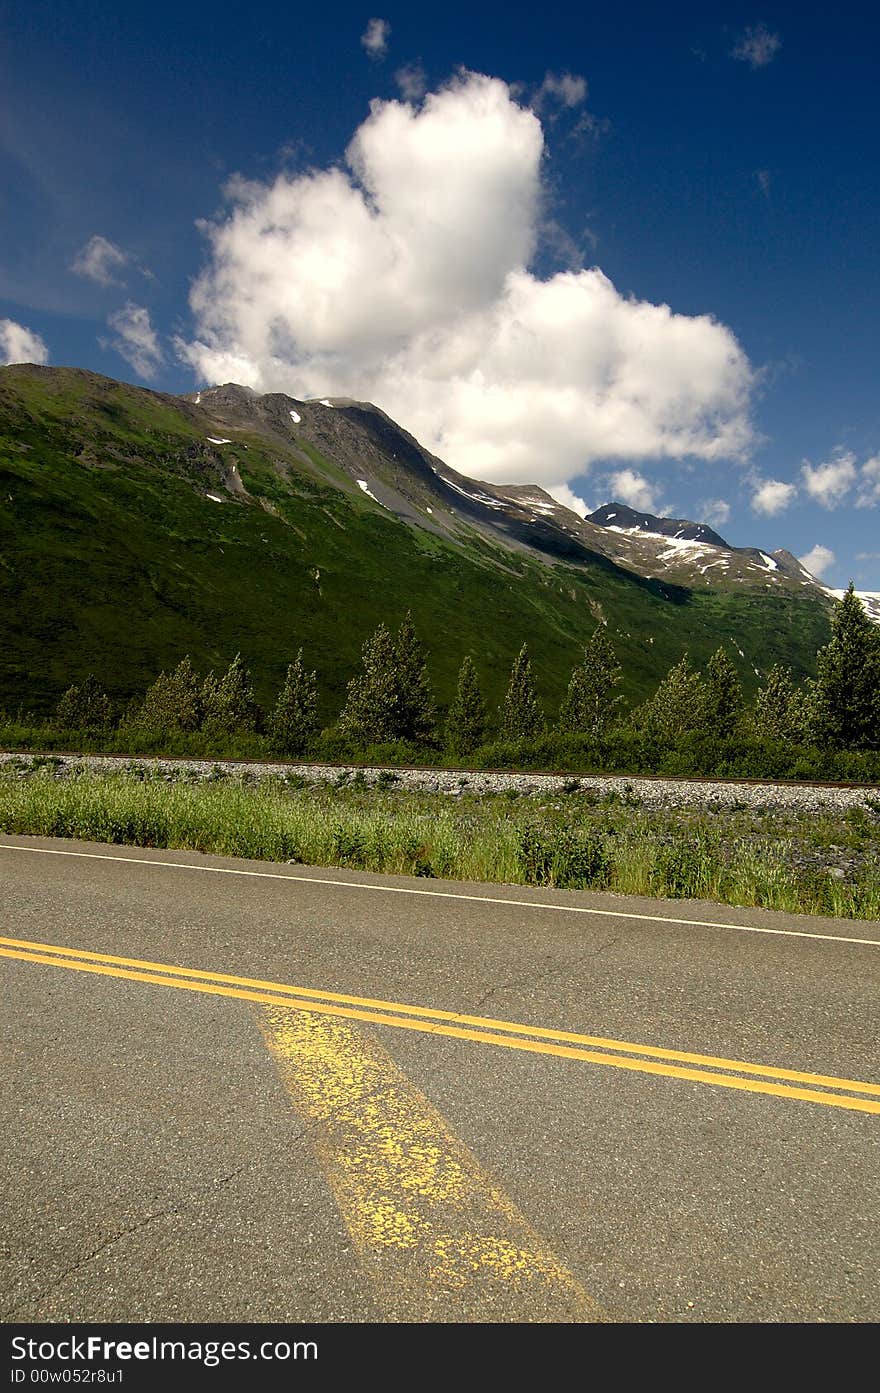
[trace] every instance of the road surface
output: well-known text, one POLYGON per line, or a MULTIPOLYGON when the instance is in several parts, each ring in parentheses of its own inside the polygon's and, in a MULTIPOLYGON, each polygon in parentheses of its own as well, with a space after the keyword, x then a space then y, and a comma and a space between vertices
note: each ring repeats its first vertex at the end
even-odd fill
POLYGON ((5 1321, 875 1321, 880 1315, 880 1029, 880 926, 684 902, 422 880, 33 838, 0 837, 3 1143, 0 1153, 0 1317, 5 1321))

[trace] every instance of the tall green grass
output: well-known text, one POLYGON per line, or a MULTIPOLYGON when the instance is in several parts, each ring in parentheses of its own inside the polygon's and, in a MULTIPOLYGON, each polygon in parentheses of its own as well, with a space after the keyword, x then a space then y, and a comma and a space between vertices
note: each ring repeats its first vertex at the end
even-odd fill
POLYGON ((788 863, 784 840, 771 845, 734 831, 723 817, 688 821, 624 806, 602 807, 577 799, 544 807, 505 797, 451 801, 448 797, 372 789, 299 788, 275 781, 251 787, 231 782, 188 784, 121 774, 56 779, 49 768, 26 776, 0 775, 0 833, 51 836, 155 848, 175 848, 237 857, 428 877, 616 892, 631 895, 705 899, 732 904, 855 918, 880 919, 880 866, 874 833, 869 834, 864 871, 847 881, 825 872, 799 872, 788 863))

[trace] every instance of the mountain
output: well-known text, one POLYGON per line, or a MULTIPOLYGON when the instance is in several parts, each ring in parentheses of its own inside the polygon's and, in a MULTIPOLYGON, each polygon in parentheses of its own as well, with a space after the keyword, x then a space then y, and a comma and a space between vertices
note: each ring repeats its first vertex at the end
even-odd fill
POLYGON ((733 547, 707 524, 678 519, 660 518, 615 502, 605 505, 588 516, 588 521, 603 528, 608 539, 603 549, 606 555, 640 573, 666 578, 680 584, 726 588, 735 585, 767 587, 790 591, 799 587, 813 592, 816 599, 830 594, 789 551, 781 550, 768 553, 758 549, 733 547))
POLYGON ((526 640, 542 696, 552 714, 595 623, 605 621, 623 664, 627 696, 641 699, 686 649, 700 663, 724 642, 748 686, 776 660, 806 673, 828 632, 829 595, 792 562, 708 540, 622 531, 579 517, 535 486, 478 484, 448 467, 374 405, 344 399, 304 401, 229 384, 177 398, 78 370, 17 365, 0 371, 0 707, 51 710, 63 688, 92 670, 119 700, 141 693, 156 673, 189 652, 199 667, 225 665, 239 649, 252 669, 261 699, 270 699, 299 645, 319 674, 325 720, 337 713, 364 640, 382 619, 394 626, 409 607, 430 655, 430 669, 440 703, 450 700, 462 656, 472 653, 492 706, 501 699, 512 659, 526 640))
POLYGON ((716 532, 706 524, 679 519, 675 520, 638 512, 627 505, 615 502, 603 506, 586 516, 588 521, 621 533, 644 534, 718 546, 730 550, 729 544, 716 532))

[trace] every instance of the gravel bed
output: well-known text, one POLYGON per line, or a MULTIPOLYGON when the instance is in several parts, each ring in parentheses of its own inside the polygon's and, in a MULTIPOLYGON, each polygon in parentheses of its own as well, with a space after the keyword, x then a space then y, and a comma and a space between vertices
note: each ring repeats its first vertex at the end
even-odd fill
POLYGON ((65 778, 87 771, 98 773, 139 772, 171 781, 182 778, 192 782, 211 781, 222 777, 256 785, 263 780, 295 777, 311 783, 343 784, 356 778, 370 784, 451 795, 515 792, 523 796, 593 791, 599 797, 616 795, 648 808, 723 808, 806 812, 839 811, 877 804, 880 788, 813 787, 794 784, 746 784, 668 779, 651 779, 622 775, 554 775, 530 773, 387 769, 315 764, 254 763, 148 757, 133 759, 95 755, 32 755, 0 752, 0 768, 28 773, 39 767, 53 768, 56 777, 65 778))

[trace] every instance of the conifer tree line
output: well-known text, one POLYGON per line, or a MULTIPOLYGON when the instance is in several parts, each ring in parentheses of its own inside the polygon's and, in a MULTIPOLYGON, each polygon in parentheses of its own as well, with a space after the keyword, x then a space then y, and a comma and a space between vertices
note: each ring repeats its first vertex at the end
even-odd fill
MULTIPOLYGON (((520 745, 554 734, 600 740, 622 730, 664 748, 691 736, 726 738, 738 732, 760 742, 849 750, 880 750, 880 628, 870 622, 852 584, 832 614, 830 641, 817 654, 817 676, 796 687, 789 669, 774 664, 751 705, 747 707, 737 670, 722 646, 700 671, 685 654, 669 671, 646 702, 626 713, 619 690, 623 674, 605 625, 597 626, 572 674, 557 713, 543 709, 525 643, 512 664, 507 689, 498 711, 490 714, 472 655, 463 656, 455 694, 442 720, 432 692, 424 649, 408 612, 395 633, 383 622, 364 643, 358 672, 350 681, 334 732, 354 750, 402 742, 410 746, 445 750, 451 757, 466 758, 493 739, 520 745)), ((263 734, 271 751, 294 757, 312 749, 319 736, 317 673, 307 669, 301 648, 290 665, 271 711, 261 712, 250 675, 239 653, 224 673, 199 677, 187 655, 171 673, 161 672, 142 698, 129 704, 118 727, 126 733, 202 733, 216 741, 238 734, 263 734)), ((65 691, 56 711, 56 724, 68 730, 101 731, 115 724, 112 702, 93 676, 65 691)))

